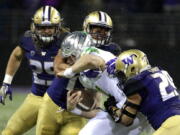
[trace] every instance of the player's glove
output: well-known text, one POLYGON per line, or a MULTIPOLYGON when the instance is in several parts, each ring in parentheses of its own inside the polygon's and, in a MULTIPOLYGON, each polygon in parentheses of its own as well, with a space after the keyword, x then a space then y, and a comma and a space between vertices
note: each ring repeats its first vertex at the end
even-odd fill
POLYGON ((108 100, 104 102, 104 104, 105 108, 115 122, 119 122, 120 120, 120 116, 119 118, 120 114, 120 110, 116 107, 116 103, 117 103, 114 97, 112 96, 111 96, 107 99, 108 100))
POLYGON ((5 100, 6 96, 9 96, 9 99, 12 100, 12 93, 11 89, 10 84, 4 83, 3 84, 0 90, 0 104, 1 102, 4 106, 5 104, 5 100))
POLYGON ((114 75, 115 71, 115 62, 117 58, 113 58, 115 59, 112 59, 106 63, 107 67, 107 71, 109 75, 114 75))

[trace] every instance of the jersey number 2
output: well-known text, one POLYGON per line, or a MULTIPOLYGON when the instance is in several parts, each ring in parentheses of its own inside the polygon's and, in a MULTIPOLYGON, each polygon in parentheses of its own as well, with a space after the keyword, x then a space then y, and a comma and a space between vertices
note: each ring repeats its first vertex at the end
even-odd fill
POLYGON ((165 101, 173 97, 178 95, 178 92, 175 90, 177 89, 174 84, 172 79, 166 71, 161 71, 163 72, 159 72, 152 75, 153 78, 160 78, 161 80, 161 82, 159 84, 159 88, 161 96, 163 101, 165 101))

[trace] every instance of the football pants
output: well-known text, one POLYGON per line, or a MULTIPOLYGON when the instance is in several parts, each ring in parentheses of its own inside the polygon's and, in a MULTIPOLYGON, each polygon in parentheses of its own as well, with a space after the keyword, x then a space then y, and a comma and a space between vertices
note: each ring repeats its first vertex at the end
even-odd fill
POLYGON ((2 135, 20 135, 24 133, 30 129, 36 124, 37 118, 39 107, 41 105, 42 101, 43 98, 39 96, 35 96, 34 94, 30 93, 26 98, 23 103, 11 117, 8 122, 6 127, 5 128, 2 132, 2 135))
POLYGON ((80 130, 87 122, 88 121, 84 118, 66 111, 67 110, 65 110, 61 108, 53 102, 51 98, 49 97, 47 93, 44 96, 43 100, 43 104, 41 106, 39 110, 38 118, 36 130, 36 135, 55 135, 59 134, 60 135, 78 135, 78 134, 80 130))

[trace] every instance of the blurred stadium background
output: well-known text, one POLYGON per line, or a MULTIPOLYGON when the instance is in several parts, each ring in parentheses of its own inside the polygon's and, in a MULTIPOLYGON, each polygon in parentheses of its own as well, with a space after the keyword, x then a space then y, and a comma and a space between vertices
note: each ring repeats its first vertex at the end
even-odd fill
MULTIPOLYGON (((180 88, 180 81, 179 77, 180 73, 180 63, 178 59, 180 56, 180 40, 179 36, 180 32, 180 1, 176 0, 15 0, 17 1, 9 0, 0 0, 0 53, 1 51, 0 60, 0 81, 3 81, 6 65, 10 54, 13 49, 18 43, 19 38, 24 32, 30 28, 31 18, 35 11, 37 9, 43 5, 47 4, 56 7, 60 12, 63 19, 64 17, 63 25, 70 28, 71 31, 82 30, 83 21, 86 15, 91 12, 97 10, 101 10, 107 12, 111 16, 114 23, 113 36, 113 41, 119 43, 123 50, 126 49, 135 48, 140 49, 146 52, 152 65, 158 65, 169 71, 172 76, 177 87, 180 88)), ((13 103, 8 102, 6 106, 0 105, 0 132, 5 125, 9 117, 21 103, 31 84, 31 73, 27 65, 25 58, 22 64, 14 79, 13 84, 14 93, 13 103)))

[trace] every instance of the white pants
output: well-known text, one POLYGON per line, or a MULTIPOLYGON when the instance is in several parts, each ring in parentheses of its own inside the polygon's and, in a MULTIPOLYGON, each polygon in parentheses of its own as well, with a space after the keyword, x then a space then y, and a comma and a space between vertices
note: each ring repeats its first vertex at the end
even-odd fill
MULTIPOLYGON (((94 118, 90 119, 88 123, 83 127, 79 133, 79 135, 130 135, 129 132, 134 130, 134 131, 133 134, 134 135, 139 135, 140 133, 140 129, 139 131, 137 127, 139 126, 139 120, 137 119, 135 119, 133 125, 128 127, 126 127, 118 123, 115 123, 111 117, 107 112, 102 111, 98 113, 94 118), (133 129, 137 129, 135 130, 133 129)), ((132 135, 132 132, 131 133, 132 135)))

